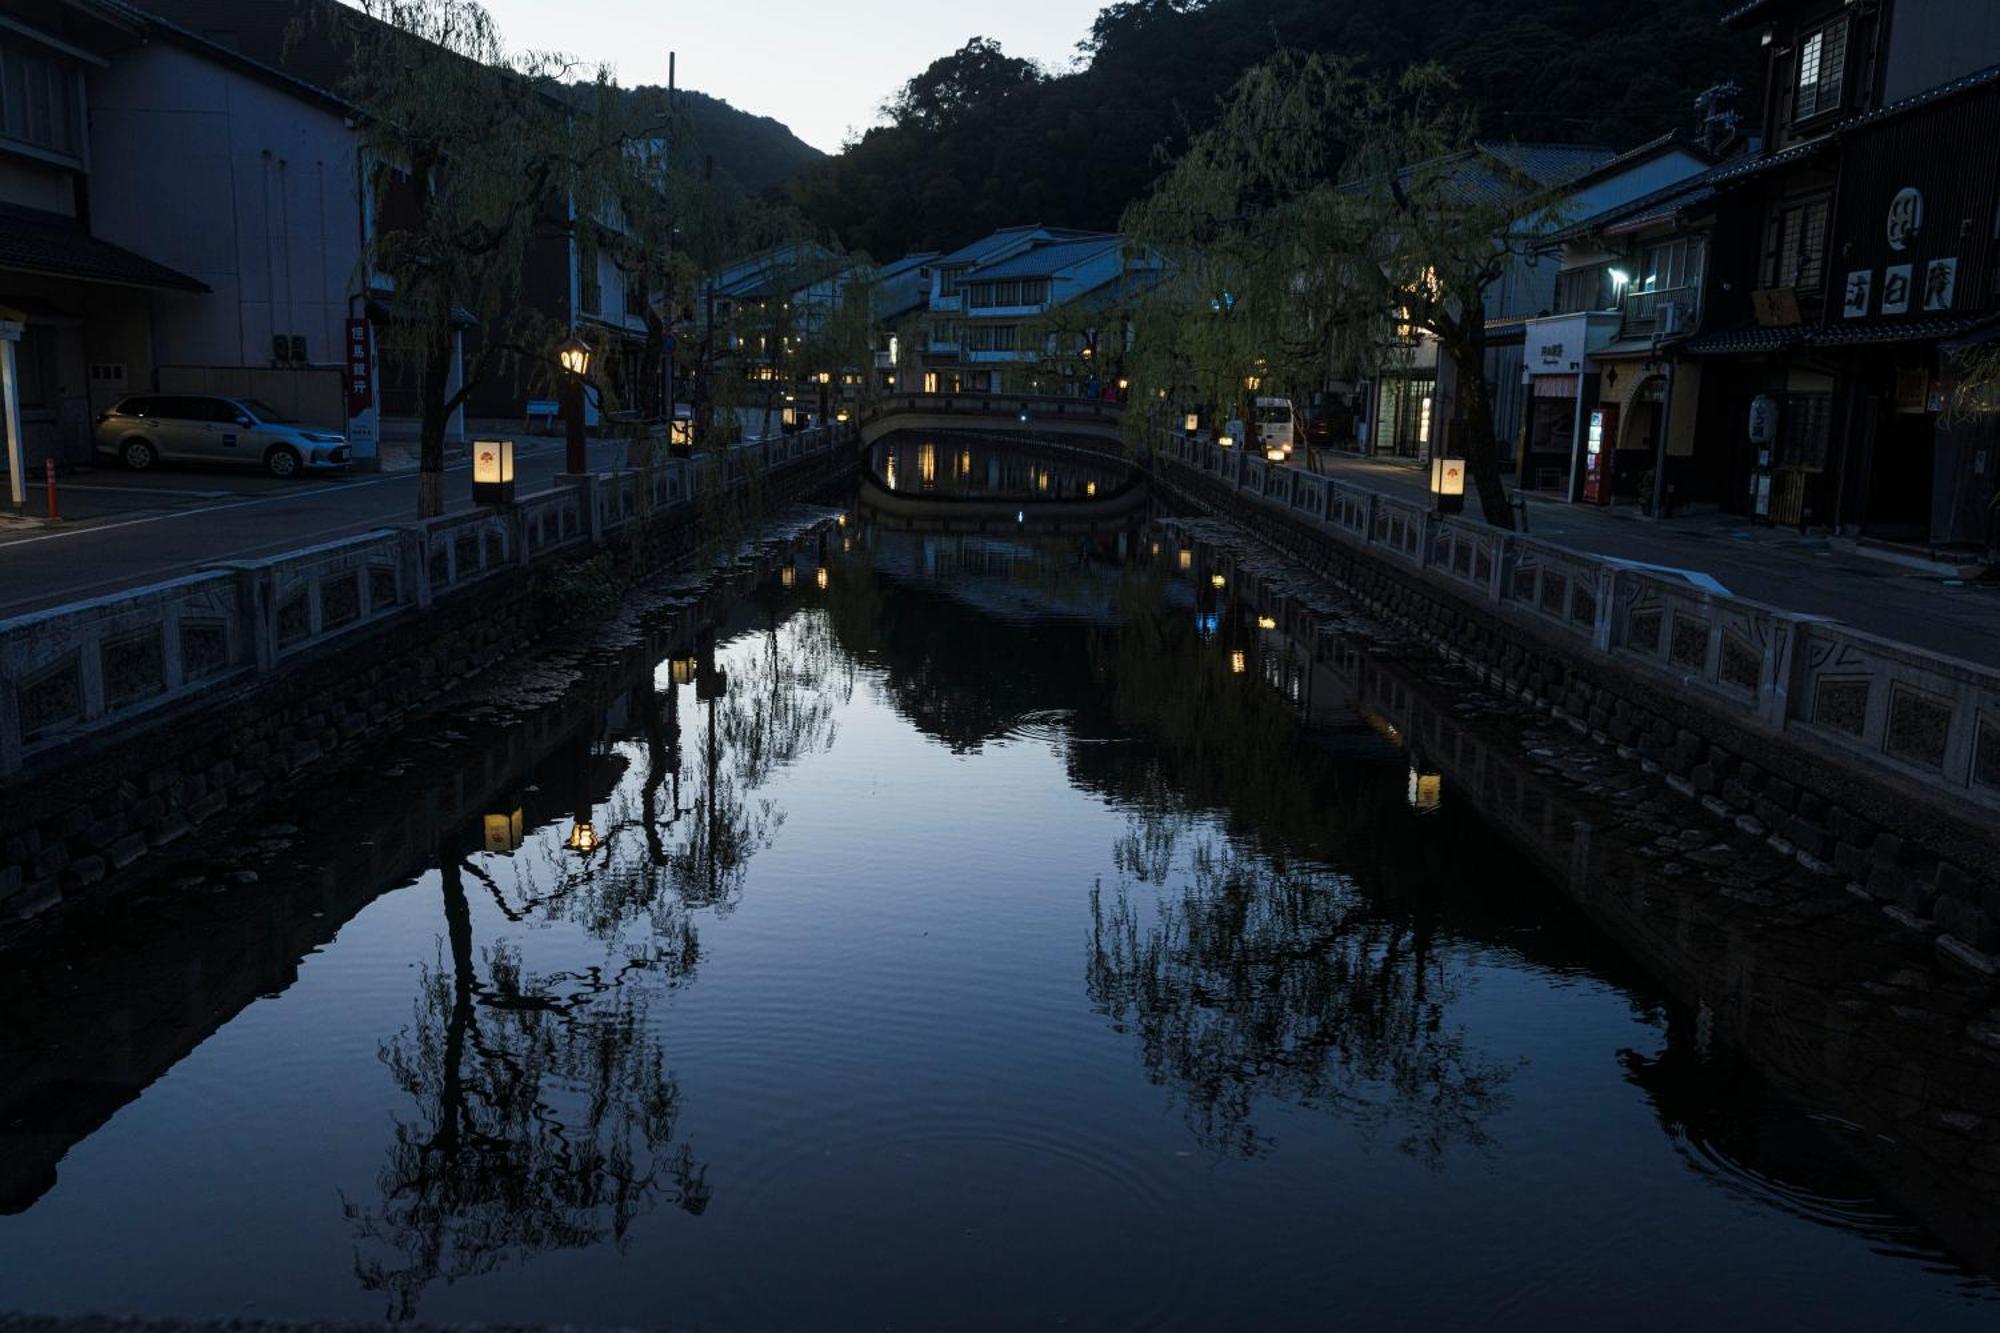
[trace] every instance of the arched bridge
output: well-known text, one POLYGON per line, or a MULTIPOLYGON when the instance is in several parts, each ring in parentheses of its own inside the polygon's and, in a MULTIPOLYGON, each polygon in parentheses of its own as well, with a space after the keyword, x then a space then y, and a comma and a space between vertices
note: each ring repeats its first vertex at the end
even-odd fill
POLYGON ((861 423, 860 436, 864 446, 896 431, 988 430, 1123 443, 1125 409, 1121 404, 1089 399, 1032 395, 962 394, 903 394, 886 396, 875 403, 861 423))

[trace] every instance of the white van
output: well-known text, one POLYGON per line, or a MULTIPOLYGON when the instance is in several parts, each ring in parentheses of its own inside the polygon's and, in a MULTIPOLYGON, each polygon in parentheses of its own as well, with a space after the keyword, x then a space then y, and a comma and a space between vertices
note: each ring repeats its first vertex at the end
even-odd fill
POLYGON ((1260 397, 1255 400, 1253 409, 1257 446, 1261 448, 1267 461, 1282 462, 1288 460, 1294 451, 1296 428, 1295 413, 1291 399, 1278 397, 1260 397))

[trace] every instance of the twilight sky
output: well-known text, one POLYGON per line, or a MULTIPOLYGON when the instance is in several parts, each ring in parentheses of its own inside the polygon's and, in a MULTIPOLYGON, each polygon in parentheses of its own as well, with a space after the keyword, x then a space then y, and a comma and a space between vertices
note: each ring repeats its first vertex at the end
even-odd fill
POLYGON ((1066 67, 1104 0, 1010 0, 1000 5, 975 5, 962 0, 561 0, 485 0, 510 48, 556 50, 592 62, 609 62, 621 84, 665 83, 668 50, 678 51, 680 85, 723 98, 745 111, 776 117, 814 147, 837 152, 843 138, 876 122, 876 108, 903 82, 974 35, 991 36, 1013 55, 1033 58, 1057 70, 1066 67))

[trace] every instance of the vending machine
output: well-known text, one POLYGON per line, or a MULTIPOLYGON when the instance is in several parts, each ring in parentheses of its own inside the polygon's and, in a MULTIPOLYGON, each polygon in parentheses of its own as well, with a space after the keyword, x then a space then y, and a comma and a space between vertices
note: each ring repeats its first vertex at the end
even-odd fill
POLYGON ((1590 413, 1584 461, 1583 499, 1586 504, 1609 505, 1613 497, 1613 453, 1615 449, 1618 409, 1613 405, 1593 408, 1590 413))

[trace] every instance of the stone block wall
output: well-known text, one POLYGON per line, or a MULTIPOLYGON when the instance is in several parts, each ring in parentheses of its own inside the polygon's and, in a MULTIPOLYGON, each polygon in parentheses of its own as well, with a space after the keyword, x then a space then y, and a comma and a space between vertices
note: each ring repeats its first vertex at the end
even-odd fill
POLYGON ((1781 735, 1752 729, 1696 692, 1663 688, 1661 680, 1535 624, 1496 614, 1493 608, 1375 549, 1338 540, 1325 525, 1242 491, 1203 471, 1164 460, 1160 478, 1190 502, 1236 524, 1414 632, 1485 684, 1547 712, 1600 743, 1634 755, 1683 796, 1729 818, 1829 883, 1874 901, 1900 926, 1935 938, 1940 952, 1981 971, 2000 975, 2000 829, 1896 773, 1806 748, 1781 735))

